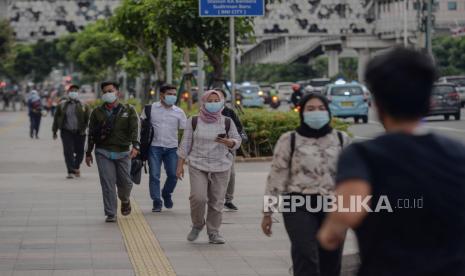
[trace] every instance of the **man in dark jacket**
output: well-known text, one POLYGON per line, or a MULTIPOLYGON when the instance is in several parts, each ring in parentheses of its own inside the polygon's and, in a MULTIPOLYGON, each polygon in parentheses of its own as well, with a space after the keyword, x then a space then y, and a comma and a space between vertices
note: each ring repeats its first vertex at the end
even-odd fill
MULTIPOLYGON (((231 173, 229 181, 225 198, 225 203, 224 205, 227 210, 237 211, 238 209, 233 202, 235 186, 235 167, 233 162, 231 169, 231 173)), ((248 139, 243 130, 243 126, 234 110, 230 108, 225 104, 222 113, 223 116, 228 117, 235 123, 237 129, 244 142, 248 139)), ((223 93, 225 99, 228 99, 226 92, 220 88, 214 89, 223 93)))
POLYGON ((121 213, 125 216, 131 214, 130 196, 132 185, 130 174, 131 159, 135 158, 139 152, 139 119, 136 111, 131 105, 121 104, 118 100, 120 94, 118 84, 114 82, 104 82, 101 84, 103 105, 94 109, 90 117, 88 141, 88 148, 86 152, 86 163, 89 167, 93 162, 92 152, 95 145, 95 155, 99 173, 104 205, 104 210, 107 217, 105 222, 116 222, 117 204, 117 194, 121 202, 121 213))
POLYGON ((79 98, 79 87, 76 85, 70 85, 67 92, 67 98, 58 105, 54 117, 52 130, 53 134, 53 139, 57 139, 57 133, 59 129, 63 146, 63 150, 68 174, 67 178, 71 179, 75 177, 80 177, 80 165, 83 161, 84 155, 85 136, 90 114, 90 110, 88 106, 80 102, 79 98))

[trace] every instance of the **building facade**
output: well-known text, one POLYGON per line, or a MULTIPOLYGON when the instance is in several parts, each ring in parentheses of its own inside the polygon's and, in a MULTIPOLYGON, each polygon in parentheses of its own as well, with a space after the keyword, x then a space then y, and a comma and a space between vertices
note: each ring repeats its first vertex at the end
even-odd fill
POLYGON ((15 31, 15 36, 18 41, 32 42, 41 39, 52 39, 60 36, 64 34, 77 32, 83 29, 88 24, 97 20, 108 18, 119 4, 121 0, 0 0, 4 3, 0 4, 7 7, 7 11, 6 15, 15 31))

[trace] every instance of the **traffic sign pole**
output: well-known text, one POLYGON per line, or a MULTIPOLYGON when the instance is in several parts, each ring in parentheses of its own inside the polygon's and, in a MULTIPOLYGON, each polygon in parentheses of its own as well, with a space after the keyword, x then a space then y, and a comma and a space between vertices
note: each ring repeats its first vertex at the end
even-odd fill
POLYGON ((234 17, 229 17, 229 22, 230 42, 230 77, 231 87, 230 85, 231 92, 231 96, 232 108, 235 109, 236 98, 235 95, 235 77, 236 79, 235 70, 235 58, 236 54, 235 45, 235 28, 234 24, 235 20, 234 17))
POLYGON ((229 26, 230 48, 230 80, 231 84, 229 88, 231 89, 232 105, 234 109, 235 105, 235 81, 236 77, 235 72, 236 53, 235 40, 235 27, 234 25, 235 21, 234 17, 240 17, 263 16, 265 12, 265 1, 263 0, 199 0, 199 17, 229 17, 229 26))

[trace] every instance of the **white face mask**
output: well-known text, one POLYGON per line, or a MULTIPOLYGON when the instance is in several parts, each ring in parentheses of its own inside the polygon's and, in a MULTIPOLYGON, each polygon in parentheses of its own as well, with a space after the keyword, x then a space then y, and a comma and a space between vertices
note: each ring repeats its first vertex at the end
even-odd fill
POLYGON ((304 122, 310 127, 310 128, 318 130, 319 129, 326 125, 330 122, 330 119, 328 111, 307 111, 303 113, 304 122))
POLYGON ((110 93, 106 93, 102 95, 102 100, 106 103, 111 103, 115 102, 117 98, 116 93, 117 92, 110 92, 112 93, 108 92, 110 93))
POLYGON ((79 97, 79 93, 75 91, 71 91, 73 92, 69 92, 69 98, 74 100, 78 98, 79 97))

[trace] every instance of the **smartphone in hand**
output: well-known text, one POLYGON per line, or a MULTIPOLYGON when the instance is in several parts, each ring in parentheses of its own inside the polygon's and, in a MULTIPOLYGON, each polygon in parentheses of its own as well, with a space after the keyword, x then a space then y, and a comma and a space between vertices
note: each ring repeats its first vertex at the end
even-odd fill
POLYGON ((226 134, 218 134, 217 138, 226 138, 226 134))

